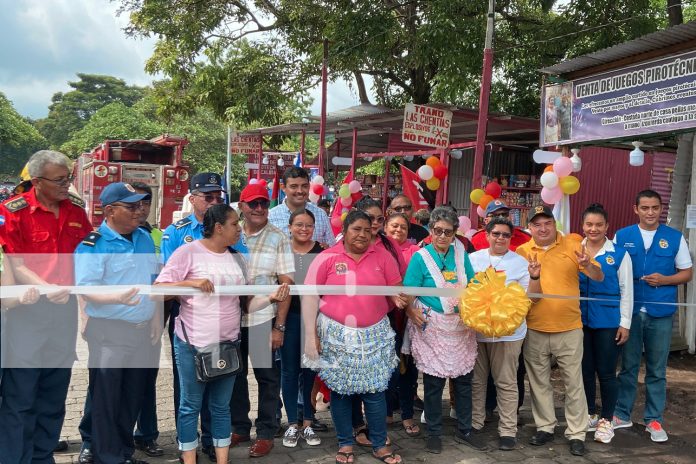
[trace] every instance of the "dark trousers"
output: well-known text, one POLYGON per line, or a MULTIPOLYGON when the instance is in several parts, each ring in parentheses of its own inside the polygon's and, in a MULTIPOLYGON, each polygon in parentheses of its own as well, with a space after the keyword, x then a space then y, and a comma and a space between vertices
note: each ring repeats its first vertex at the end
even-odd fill
MULTIPOLYGON (((424 409, 428 432, 428 436, 442 436, 442 398, 443 392, 447 379, 434 376, 425 373, 423 374, 424 396, 424 409)), ((457 415, 457 428, 461 433, 466 434, 472 429, 472 385, 473 371, 465 375, 450 379, 454 386, 455 398, 455 407, 457 415)))
POLYGON ((618 394, 618 384, 616 368, 621 349, 616 343, 615 337, 617 332, 617 328, 611 328, 595 329, 584 327, 582 370, 584 387, 589 413, 594 414, 596 410, 596 385, 595 376, 599 379, 601 402, 601 417, 611 421, 613 416, 618 394))
POLYGON ((137 427, 134 433, 134 440, 140 443, 145 443, 157 440, 159 433, 157 423, 156 400, 156 385, 159 368, 153 368, 151 369, 143 369, 143 374, 145 378, 145 387, 144 396, 141 409, 137 421, 137 427))
MULTIPOLYGON (((167 326, 171 349, 172 368, 173 374, 174 404, 175 420, 178 424, 178 417, 180 402, 180 389, 179 376, 174 348, 174 328, 177 323, 177 317, 179 314, 180 305, 178 301, 171 301, 168 306, 169 310, 168 327, 167 326)), ((203 447, 213 447, 211 428, 211 416, 208 404, 208 393, 204 392, 203 397, 203 401, 200 414, 201 432, 201 443, 203 447)))
POLYGON ((244 436, 249 436, 252 424, 249 418, 250 404, 247 378, 249 366, 249 356, 254 367, 253 372, 258 385, 258 414, 255 422, 257 439, 273 439, 278 427, 278 420, 276 416, 280 398, 280 367, 275 363, 269 347, 270 334, 274 323, 272 320, 250 328, 242 327, 241 332, 242 343, 241 352, 243 363, 243 370, 236 378, 230 404, 232 427, 233 433, 244 436))
MULTIPOLYGON (((525 369, 523 354, 521 353, 519 358, 519 362, 517 372, 518 400, 518 408, 522 406, 524 402, 525 392, 525 388, 524 381, 526 373, 526 367, 525 369)), ((497 393, 494 380, 491 373, 489 372, 486 395, 486 405, 485 407, 486 411, 493 411, 497 406, 497 393)))
POLYGON ((283 345, 280 350, 281 358, 281 372, 282 394, 289 425, 298 422, 298 412, 302 411, 299 417, 308 420, 313 419, 314 413, 312 408, 311 397, 316 372, 310 369, 302 368, 301 356, 304 351, 302 344, 302 329, 301 314, 289 312, 286 321, 286 328, 283 345), (303 402, 299 403, 298 389, 303 402))

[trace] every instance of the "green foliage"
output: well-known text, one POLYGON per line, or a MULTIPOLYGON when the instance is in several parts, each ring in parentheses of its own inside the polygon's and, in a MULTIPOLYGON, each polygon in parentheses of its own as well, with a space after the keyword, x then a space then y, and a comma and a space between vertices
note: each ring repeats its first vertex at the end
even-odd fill
POLYGON ((0 161, 0 180, 15 180, 29 157, 34 152, 45 147, 46 141, 31 123, 16 112, 11 102, 0 91, 0 161))
POLYGON ((59 92, 53 95, 48 116, 38 121, 36 125, 39 130, 48 141, 51 147, 57 149, 70 139, 72 135, 84 127, 93 115, 104 106, 114 102, 119 102, 126 106, 131 106, 143 96, 144 89, 126 84, 123 80, 116 77, 78 73, 78 81, 67 83, 73 90, 65 93, 59 92))

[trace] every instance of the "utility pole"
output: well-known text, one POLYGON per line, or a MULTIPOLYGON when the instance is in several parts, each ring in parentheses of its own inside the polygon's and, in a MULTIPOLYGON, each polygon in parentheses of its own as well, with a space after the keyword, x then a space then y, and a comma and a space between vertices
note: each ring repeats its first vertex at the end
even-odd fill
POLYGON ((327 100, 328 72, 328 40, 324 38, 323 47, 323 53, 322 72, 321 76, 322 80, 322 92, 320 125, 319 142, 320 144, 318 157, 319 171, 319 175, 324 176, 324 169, 326 156, 325 139, 326 138, 327 100))

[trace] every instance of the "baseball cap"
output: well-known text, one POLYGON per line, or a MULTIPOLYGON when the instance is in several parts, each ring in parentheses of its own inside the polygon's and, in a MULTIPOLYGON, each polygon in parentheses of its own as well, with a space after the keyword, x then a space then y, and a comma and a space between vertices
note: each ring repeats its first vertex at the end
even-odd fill
POLYGON ((499 210, 504 209, 509 211, 510 209, 503 201, 499 200, 490 201, 486 208, 485 212, 486 216, 487 216, 499 210))
POLYGON ((542 205, 532 207, 529 211, 528 216, 528 223, 538 216, 545 216, 550 218, 554 218, 553 212, 548 206, 542 205))
POLYGON ((117 183, 112 183, 106 186, 100 195, 100 200, 103 206, 109 205, 116 202, 129 203, 135 203, 151 196, 148 194, 140 194, 128 183, 119 182, 117 183))
POLYGON ((221 176, 215 173, 209 172, 195 174, 191 179, 189 185, 189 189, 192 191, 199 191, 204 193, 223 190, 221 176))
POLYGON ((268 200, 269 198, 268 192, 267 188, 260 184, 248 184, 242 191, 240 195, 240 202, 248 202, 252 201, 256 199, 264 199, 268 200))

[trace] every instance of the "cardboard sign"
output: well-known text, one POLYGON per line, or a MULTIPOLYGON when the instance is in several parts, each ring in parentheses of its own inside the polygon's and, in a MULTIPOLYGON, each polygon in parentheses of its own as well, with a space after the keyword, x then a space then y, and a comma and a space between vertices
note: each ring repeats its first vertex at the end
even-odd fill
POLYGON ((231 154, 257 154, 259 151, 259 147, 261 143, 261 135, 239 135, 235 133, 231 138, 231 154))
POLYGON ((451 111, 410 103, 405 106, 404 115, 404 120, 402 132, 402 141, 415 144, 439 148, 447 148, 449 145, 449 140, 452 115, 451 111))

